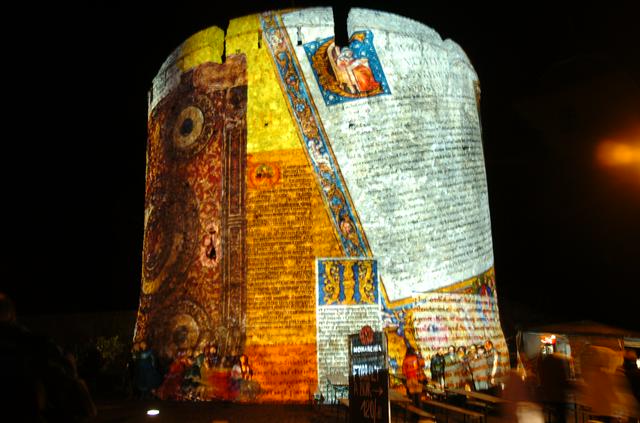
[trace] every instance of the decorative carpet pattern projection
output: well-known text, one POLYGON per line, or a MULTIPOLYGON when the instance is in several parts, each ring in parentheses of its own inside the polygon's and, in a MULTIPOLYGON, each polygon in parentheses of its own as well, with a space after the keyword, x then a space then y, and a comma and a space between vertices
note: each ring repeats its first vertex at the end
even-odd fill
POLYGON ((348 378, 347 335, 366 325, 387 334, 390 374, 401 376, 403 358, 410 347, 421 354, 434 384, 444 378, 448 386, 468 386, 469 375, 488 388, 495 365, 496 383, 508 365, 508 353, 499 321, 485 171, 478 111, 479 89, 476 73, 459 46, 416 21, 382 12, 353 8, 348 19, 350 46, 334 46, 332 9, 317 8, 264 13, 231 20, 227 33, 212 27, 189 39, 168 58, 152 85, 150 105, 142 290, 135 339, 147 341, 168 369, 158 395, 175 399, 219 399, 262 402, 306 402, 332 378, 348 378), (488 345, 487 355, 462 357, 438 355, 444 348, 488 345), (220 65, 222 50, 233 53, 220 65))
MULTIPOLYGON (((144 340, 158 355, 159 359, 175 371, 204 355, 206 347, 214 346, 219 364, 231 368, 228 357, 237 357, 243 353, 246 335, 246 246, 246 183, 246 64, 243 56, 230 56, 224 64, 204 63, 182 74, 180 84, 158 103, 150 118, 141 304, 136 329, 136 341, 144 340)), ((162 385, 160 392, 165 398, 179 398, 187 394, 177 385, 162 385)))

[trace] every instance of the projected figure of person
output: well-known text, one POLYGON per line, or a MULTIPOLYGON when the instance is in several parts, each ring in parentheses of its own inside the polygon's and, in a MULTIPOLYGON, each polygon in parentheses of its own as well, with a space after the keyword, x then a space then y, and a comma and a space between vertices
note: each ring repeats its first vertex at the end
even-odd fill
POLYGON ((380 84, 375 80, 367 58, 355 58, 352 50, 348 47, 341 48, 333 44, 328 50, 330 62, 337 80, 345 91, 353 94, 375 90, 380 88, 380 84))
POLYGON ((173 399, 180 399, 182 395, 181 389, 184 378, 184 374, 186 370, 191 364, 188 350, 180 350, 174 360, 171 364, 168 371, 162 383, 156 391, 156 396, 162 400, 173 399))
POLYGON ((215 246, 215 231, 212 231, 205 239, 204 244, 206 248, 205 249, 205 253, 207 258, 211 260, 215 260, 217 257, 215 246))
POLYGON ((239 358, 240 367, 241 371, 242 379, 247 380, 251 380, 253 376, 253 370, 250 365, 249 362, 248 356, 244 354, 242 354, 239 358))
POLYGON ((232 399, 237 399, 240 393, 241 386, 241 382, 243 378, 242 369, 239 357, 235 357, 231 360, 233 360, 233 365, 230 374, 230 394, 232 399))
POLYGON ((214 225, 207 226, 206 232, 203 237, 202 242, 200 249, 200 260, 202 264, 206 267, 213 267, 218 259, 218 252, 216 247, 217 241, 217 231, 214 225))
POLYGON ((346 214, 341 215, 339 219, 339 225, 340 231, 344 237, 356 246, 358 246, 360 243, 357 232, 356 232, 354 224, 350 217, 346 214))

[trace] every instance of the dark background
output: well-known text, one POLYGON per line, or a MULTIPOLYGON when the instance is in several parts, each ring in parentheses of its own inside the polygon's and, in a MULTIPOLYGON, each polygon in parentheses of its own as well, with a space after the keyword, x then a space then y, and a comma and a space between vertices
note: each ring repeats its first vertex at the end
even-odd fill
MULTIPOLYGON (((499 299, 504 324, 589 319, 640 330, 638 311, 640 287, 640 165, 613 168, 600 165, 596 159, 596 146, 605 139, 627 139, 640 145, 640 85, 638 11, 633 2, 608 2, 597 5, 532 2, 520 6, 452 3, 404 6, 395 2, 368 1, 348 4, 387 11, 419 20, 462 46, 478 73, 482 88, 481 109, 499 299)), ((81 9, 43 11, 8 39, 5 54, 10 75, 4 81, 11 111, 5 121, 4 157, 6 248, 2 286, 16 301, 19 314, 68 313, 86 311, 134 310, 138 305, 143 227, 147 102, 146 92, 166 56, 192 34, 213 24, 225 29, 229 19, 271 9, 331 4, 306 2, 179 2, 170 7, 158 5, 136 6, 112 3, 81 9)))

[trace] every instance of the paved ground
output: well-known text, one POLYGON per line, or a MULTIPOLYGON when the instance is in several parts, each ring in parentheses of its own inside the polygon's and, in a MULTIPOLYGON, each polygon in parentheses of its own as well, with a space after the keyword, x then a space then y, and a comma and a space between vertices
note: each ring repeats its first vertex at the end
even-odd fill
MULTIPOLYGON (((89 423, 235 423, 240 422, 263 423, 314 423, 347 422, 348 416, 345 408, 331 405, 318 406, 304 405, 247 404, 217 402, 179 402, 152 400, 143 400, 108 399, 95 401, 98 408, 98 416, 89 423), (146 411, 153 408, 159 410, 160 414, 156 416, 147 416, 146 411)), ((402 410, 392 407, 392 423, 398 423, 402 422, 413 423, 418 422, 417 416, 405 415, 402 410)), ((460 423, 464 421, 461 415, 452 414, 448 416, 437 414, 437 422, 460 423)), ((511 423, 506 419, 502 419, 493 413, 487 417, 486 423, 511 423)), ((569 408, 567 415, 567 422, 581 421, 575 417, 569 408)))
MULTIPOLYGON (((224 423, 248 422, 257 423, 314 423, 347 422, 348 418, 346 408, 328 405, 321 406, 301 405, 252 404, 244 404, 217 402, 180 402, 149 400, 116 400, 96 400, 99 415, 90 423, 224 423), (153 408, 158 409, 161 413, 156 416, 147 416, 146 411, 153 408)), ((414 423, 418 421, 417 416, 406 415, 400 410, 393 407, 391 423, 409 422, 414 423)), ((448 416, 438 415, 437 422, 443 422, 454 423, 463 422, 462 416, 453 414, 448 416)), ((489 416, 486 423, 497 423, 502 421, 496 416, 489 416)))
MULTIPOLYGON (((346 409, 335 406, 287 405, 259 404, 242 404, 215 402, 185 402, 125 400, 97 400, 98 416, 90 423, 220 423, 224 422, 233 423, 237 422, 268 423, 316 423, 343 422, 347 421, 346 409), (152 408, 158 409, 160 414, 156 416, 147 416, 146 411, 152 408)), ((397 423, 405 421, 404 415, 400 413, 392 413, 392 422, 397 423)), ((408 416, 406 422, 412 422, 418 421, 408 416)), ((456 419, 450 418, 449 422, 454 423, 456 419)))
POLYGON ((147 423, 197 423, 248 422, 265 423, 269 422, 284 423, 319 423, 339 421, 344 418, 344 413, 340 416, 336 416, 336 409, 332 407, 312 407, 308 405, 272 405, 238 404, 215 402, 184 402, 123 400, 125 401, 97 401, 98 417, 91 423, 132 423, 136 422, 147 423), (146 411, 152 408, 158 409, 161 413, 156 416, 147 416, 146 411))

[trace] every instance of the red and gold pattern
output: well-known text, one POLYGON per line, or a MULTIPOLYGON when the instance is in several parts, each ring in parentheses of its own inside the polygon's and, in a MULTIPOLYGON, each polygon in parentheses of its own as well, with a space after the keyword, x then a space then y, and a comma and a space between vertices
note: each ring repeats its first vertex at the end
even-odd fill
POLYGON ((154 110, 149 123, 149 138, 142 281, 142 295, 136 329, 136 341, 145 340, 164 362, 171 362, 182 351, 200 351, 205 345, 216 344, 221 356, 242 354, 245 341, 246 280, 245 241, 246 228, 245 205, 246 132, 246 65, 243 56, 231 56, 224 65, 206 63, 181 75, 181 82, 154 110))

